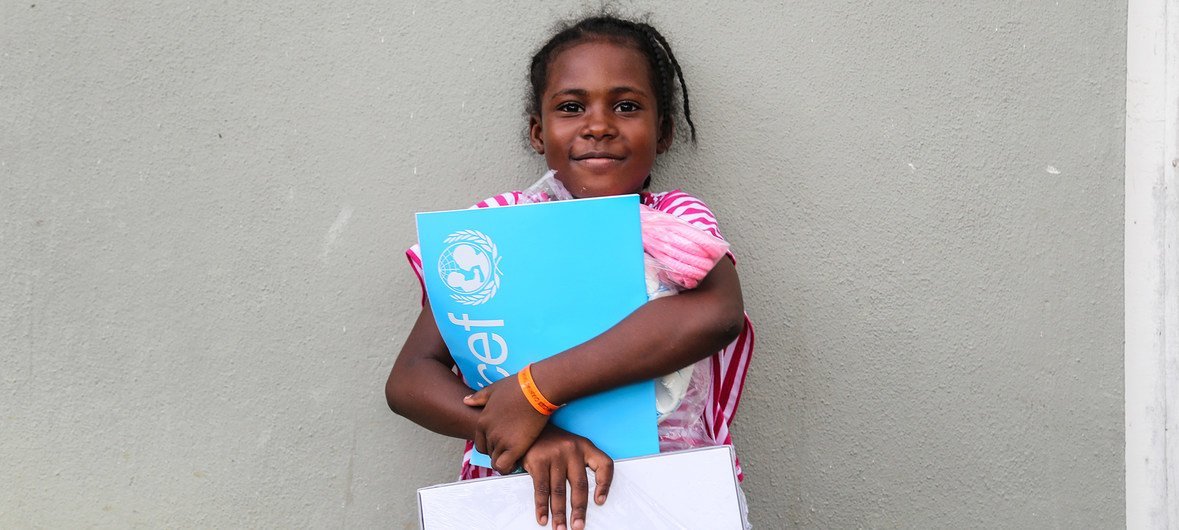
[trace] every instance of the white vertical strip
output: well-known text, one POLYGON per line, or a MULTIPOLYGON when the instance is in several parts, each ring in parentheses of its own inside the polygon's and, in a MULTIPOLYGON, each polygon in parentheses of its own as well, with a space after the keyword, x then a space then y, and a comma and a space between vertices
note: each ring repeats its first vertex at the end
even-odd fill
POLYGON ((1168 525, 1173 528, 1179 527, 1179 243, 1179 182, 1176 177, 1179 160, 1179 0, 1165 0, 1165 15, 1163 35, 1165 55, 1164 126, 1162 177, 1161 187, 1162 233, 1157 243, 1163 255, 1161 264, 1163 281, 1162 298, 1162 354, 1166 364, 1166 432, 1174 434, 1166 437, 1166 460, 1168 525))
POLYGON ((1167 427, 1177 427, 1166 412, 1179 417, 1179 310, 1179 284, 1174 239, 1178 236, 1179 211, 1176 207, 1174 183, 1176 150, 1176 101, 1179 97, 1176 61, 1179 55, 1175 32, 1179 29, 1179 0, 1129 0, 1127 31, 1127 86, 1125 212, 1125 358, 1126 528, 1164 529, 1179 526, 1179 490, 1174 463, 1179 463, 1179 435, 1167 440, 1167 427))

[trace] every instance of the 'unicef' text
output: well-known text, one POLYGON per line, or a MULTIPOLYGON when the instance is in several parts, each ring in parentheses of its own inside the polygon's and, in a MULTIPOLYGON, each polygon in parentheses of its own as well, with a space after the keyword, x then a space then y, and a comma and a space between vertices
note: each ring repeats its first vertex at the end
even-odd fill
MULTIPOLYGON (((508 359, 509 352, 507 343, 498 333, 480 331, 468 335, 467 344, 469 351, 480 363, 477 368, 480 381, 475 382, 478 388, 482 388, 510 374, 500 366, 508 359), (493 379, 488 377, 488 369, 493 369, 500 374, 493 379)), ((467 314, 462 314, 460 320, 452 313, 447 312, 448 319, 454 325, 463 327, 464 331, 470 332, 474 328, 500 328, 504 326, 504 320, 471 320, 467 314)))

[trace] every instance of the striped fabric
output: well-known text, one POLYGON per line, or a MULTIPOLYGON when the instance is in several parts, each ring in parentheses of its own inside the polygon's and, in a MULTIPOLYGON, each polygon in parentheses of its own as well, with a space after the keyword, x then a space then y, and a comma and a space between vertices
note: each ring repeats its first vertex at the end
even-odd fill
MULTIPOLYGON (((705 410, 705 423, 717 444, 732 445, 732 438, 729 428, 737 411, 754 347, 754 331, 747 315, 744 328, 739 337, 712 357, 711 407, 705 410)), ((715 235, 722 238, 716 218, 711 211, 701 200, 680 190, 658 193, 640 193, 640 200, 648 206, 673 215, 715 235)), ((467 441, 463 456, 460 480, 490 477, 498 474, 495 470, 472 465, 470 459, 474 446, 473 441, 467 441)), ((476 204, 471 208, 484 208, 517 205, 521 194, 518 190, 490 197, 476 204)), ((415 245, 406 251, 407 258, 422 287, 422 301, 424 305, 425 299, 422 265, 419 246, 415 245)), ((743 480, 744 476, 739 461, 737 467, 738 479, 743 480)), ((727 256, 736 264, 735 259, 731 252, 727 256)))

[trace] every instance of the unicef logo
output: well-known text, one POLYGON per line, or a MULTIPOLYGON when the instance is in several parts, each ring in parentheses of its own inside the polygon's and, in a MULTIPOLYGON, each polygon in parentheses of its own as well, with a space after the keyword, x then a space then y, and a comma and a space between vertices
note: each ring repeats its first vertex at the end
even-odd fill
POLYGON ((438 267, 439 274, 443 282, 452 292, 451 298, 464 305, 478 305, 486 302, 494 296, 499 288, 501 272, 498 267, 500 258, 495 245, 488 236, 476 230, 462 230, 449 235, 443 242, 448 245, 442 252, 439 258, 438 267))

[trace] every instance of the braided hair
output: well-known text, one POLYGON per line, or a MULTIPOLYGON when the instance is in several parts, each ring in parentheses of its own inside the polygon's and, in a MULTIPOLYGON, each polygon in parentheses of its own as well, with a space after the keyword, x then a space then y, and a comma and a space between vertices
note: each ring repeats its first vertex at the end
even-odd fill
POLYGON ((631 44, 647 58, 658 107, 661 135, 672 131, 677 109, 675 94, 677 77, 682 98, 682 114, 689 127, 691 142, 696 143, 696 131, 691 116, 688 93, 681 68, 665 38, 653 27, 643 22, 636 22, 607 15, 586 18, 566 27, 557 33, 532 57, 529 75, 532 92, 528 105, 528 113, 539 115, 541 94, 546 89, 549 64, 561 52, 577 44, 596 39, 614 39, 631 44))

